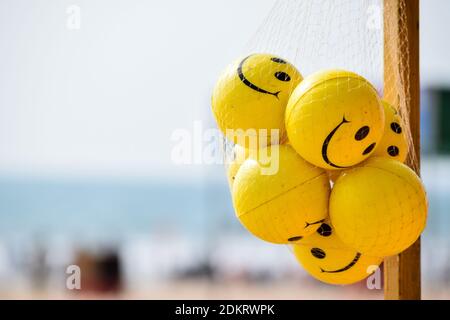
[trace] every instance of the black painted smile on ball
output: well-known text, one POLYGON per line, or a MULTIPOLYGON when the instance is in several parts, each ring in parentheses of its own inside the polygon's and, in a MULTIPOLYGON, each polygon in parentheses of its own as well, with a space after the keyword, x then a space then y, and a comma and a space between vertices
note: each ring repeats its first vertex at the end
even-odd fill
MULTIPOLYGON (((243 59, 240 63, 237 70, 238 75, 240 79, 245 85, 254 90, 260 93, 272 95, 276 97, 278 100, 278 96, 281 91, 275 92, 271 92, 261 88, 254 84, 246 78, 243 72, 243 67, 244 63, 253 55, 250 55, 243 59)), ((290 76, 287 73, 283 72, 279 71, 281 72, 276 72, 274 75, 278 80, 286 82, 291 80, 290 76)), ((270 59, 274 62, 282 64, 286 64, 286 61, 283 60, 279 58, 274 57, 270 59)))
POLYGON ((348 123, 351 121, 347 121, 344 115, 342 122, 333 129, 325 139, 322 146, 322 157, 325 162, 329 165, 336 168, 347 168, 345 167, 336 165, 331 161, 329 160, 328 155, 327 153, 329 144, 334 135, 341 126, 346 123, 348 123))
POLYGON ((357 263, 361 256, 361 254, 359 253, 357 253, 352 261, 346 266, 340 269, 334 270, 325 270, 321 268, 320 267, 321 272, 326 273, 338 273, 346 271, 352 267, 357 263))
MULTIPOLYGON (((328 147, 334 135, 338 130, 341 126, 347 123, 350 123, 350 121, 346 120, 344 115, 343 120, 331 131, 325 139, 322 146, 322 157, 325 162, 329 165, 335 168, 341 169, 350 168, 347 166, 340 166, 335 164, 329 159, 328 154, 328 147)), ((370 129, 368 126, 362 126, 356 133, 354 139, 358 141, 362 140, 368 136, 370 129)), ((364 150, 362 154, 365 155, 369 154, 375 147, 377 143, 372 143, 364 150)))

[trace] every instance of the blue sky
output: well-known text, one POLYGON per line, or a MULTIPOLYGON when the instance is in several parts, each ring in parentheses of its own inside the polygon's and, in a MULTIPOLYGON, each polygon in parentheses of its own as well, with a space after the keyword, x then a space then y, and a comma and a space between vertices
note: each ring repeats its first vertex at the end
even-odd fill
POLYGON ((274 1, 241 1, 237 0, 217 1, 198 0, 190 1, 15 1, 0 1, 0 131, 0 166, 2 171, 60 174, 166 175, 185 172, 186 168, 173 167, 170 162, 171 134, 175 128, 191 128, 194 121, 207 117, 211 88, 221 69, 242 50, 245 44, 261 23, 274 1), (71 4, 77 4, 81 9, 81 30, 67 30, 66 25, 66 8, 71 4))
MULTIPOLYGON (((51 1, 2 0, 0 7, 0 172, 51 175, 96 175, 190 177, 205 173, 204 167, 175 166, 170 160, 170 152, 173 145, 169 138, 175 128, 191 129, 195 120, 206 120, 205 124, 213 126, 209 110, 210 92, 218 75, 228 62, 245 52, 248 43, 274 4, 274 0, 258 0, 124 1, 93 0, 89 1, 51 1), (73 3, 81 8, 81 30, 69 30, 66 26, 67 15, 66 8, 73 3)), ((450 22, 450 1, 423 1, 422 16, 422 75, 426 83, 450 83, 449 43, 442 41, 450 22)))

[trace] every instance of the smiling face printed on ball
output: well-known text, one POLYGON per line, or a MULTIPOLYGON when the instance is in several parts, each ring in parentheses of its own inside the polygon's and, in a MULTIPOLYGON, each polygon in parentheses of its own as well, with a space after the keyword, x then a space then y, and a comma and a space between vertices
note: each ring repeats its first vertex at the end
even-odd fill
POLYGON ((381 139, 384 127, 384 111, 376 91, 372 85, 365 79, 351 72, 331 70, 319 72, 308 77, 296 88, 289 100, 286 112, 286 128, 289 140, 296 151, 306 160, 320 167, 331 170, 342 169, 356 165, 370 156, 381 139))
POLYGON ((349 284, 357 282, 369 276, 383 260, 380 258, 367 256, 361 254, 342 243, 335 233, 329 221, 328 220, 319 227, 315 233, 297 242, 293 247, 295 256, 308 273, 317 279, 324 282, 332 284, 349 284))
POLYGON ((408 154, 408 142, 406 132, 406 126, 404 125, 399 113, 398 110, 391 105, 384 101, 383 100, 383 105, 385 112, 385 126, 384 133, 382 139, 373 154, 375 156, 385 157, 397 160, 401 162, 405 161, 408 154))
POLYGON ((278 129, 279 140, 285 140, 284 114, 289 96, 303 78, 294 66, 285 60, 270 54, 254 54, 239 59, 230 65, 220 77, 214 89, 212 100, 212 107, 218 126, 227 137, 234 142, 252 148, 248 138, 256 135, 258 146, 270 144, 271 138, 276 140, 276 136, 267 138, 271 133, 271 129, 278 129), (227 132, 227 129, 238 130, 238 132, 227 132), (260 139, 258 135, 263 135, 265 139, 260 139), (265 132, 260 130, 265 128, 265 132))

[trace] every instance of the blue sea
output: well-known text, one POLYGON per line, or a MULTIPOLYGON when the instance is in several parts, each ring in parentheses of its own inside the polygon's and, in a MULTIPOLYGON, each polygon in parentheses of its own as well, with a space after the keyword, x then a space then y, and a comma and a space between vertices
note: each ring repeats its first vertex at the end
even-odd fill
MULTIPOLYGON (((179 181, 156 179, 104 179, 82 178, 66 179, 27 177, 1 177, 0 182, 0 242, 7 243, 17 238, 34 239, 51 238, 57 236, 68 238, 78 246, 91 246, 97 242, 116 243, 136 235, 155 236, 174 235, 180 239, 195 239, 204 244, 214 243, 213 239, 225 234, 241 236, 238 241, 253 240, 240 225, 233 212, 229 190, 225 180, 216 182, 205 180, 179 181)), ((434 279, 435 283, 450 280, 450 236, 449 230, 450 222, 450 160, 432 159, 423 163, 422 170, 429 200, 429 215, 427 228, 422 238, 422 262, 424 279, 434 279)))
POLYGON ((60 234, 79 237, 102 238, 111 238, 139 233, 147 234, 152 233, 177 232, 187 235, 205 235, 219 225, 224 228, 239 228, 235 222, 228 187, 225 183, 199 182, 185 183, 147 180, 101 179, 69 179, 19 178, 0 178, 0 237, 6 237, 16 234, 34 234, 45 235, 60 234))
MULTIPOLYGON (((0 182, 0 240, 19 234, 25 235, 34 234, 42 236, 65 235, 82 239, 119 239, 124 236, 136 234, 160 234, 173 233, 185 236, 214 237, 217 233, 236 232, 244 232, 234 215, 228 186, 224 179, 220 181, 209 181, 205 179, 180 181, 157 179, 136 179, 90 178, 56 179, 32 177, 1 177, 0 182)), ((448 231, 450 224, 450 159, 424 159, 422 166, 422 176, 427 189, 429 201, 429 215, 427 228, 424 234, 424 245, 445 246, 450 253, 450 235, 448 231)))

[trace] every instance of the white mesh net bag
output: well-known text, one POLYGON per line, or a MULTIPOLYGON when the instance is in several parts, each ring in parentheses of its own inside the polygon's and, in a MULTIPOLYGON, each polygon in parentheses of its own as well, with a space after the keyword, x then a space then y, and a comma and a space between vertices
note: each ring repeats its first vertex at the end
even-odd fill
POLYGON ((427 207, 425 192, 419 178, 402 163, 406 162, 414 169, 417 165, 409 123, 410 88, 408 74, 408 30, 404 6, 406 0, 393 2, 378 0, 279 0, 275 5, 245 49, 220 77, 213 92, 212 109, 218 124, 224 135, 226 169, 237 217, 250 233, 263 240, 279 244, 292 244, 307 249, 307 255, 295 254, 312 275, 326 282, 343 284, 357 281, 367 276, 366 269, 373 264, 379 264, 384 257, 402 252, 416 240, 425 226, 427 207), (317 247, 312 240, 324 228, 331 232, 316 239, 317 247), (333 242, 329 236, 336 232, 339 237, 333 242), (396 14, 385 15, 385 10, 395 10, 396 14))

